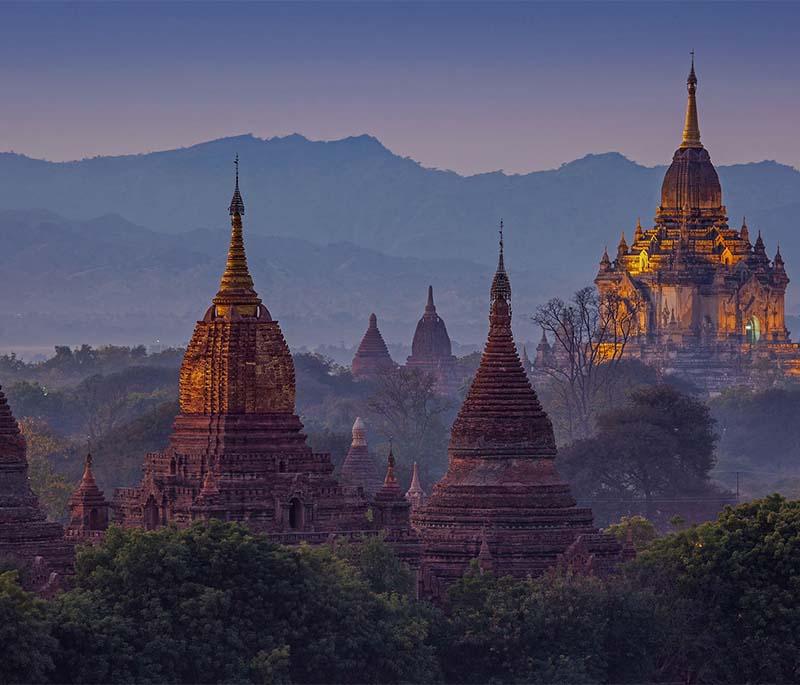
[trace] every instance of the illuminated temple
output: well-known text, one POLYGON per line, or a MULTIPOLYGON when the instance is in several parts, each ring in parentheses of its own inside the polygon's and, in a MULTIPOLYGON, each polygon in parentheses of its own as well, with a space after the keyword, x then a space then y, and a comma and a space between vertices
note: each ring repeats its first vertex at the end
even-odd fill
POLYGON ((244 203, 239 190, 237 169, 236 186, 230 206, 231 235, 226 267, 217 293, 202 320, 198 321, 182 362, 179 387, 179 411, 167 449, 146 455, 142 482, 136 487, 117 489, 113 507, 115 524, 150 529, 171 524, 183 527, 197 520, 218 519, 241 522, 282 542, 324 542, 332 535, 361 535, 385 530, 388 541, 403 558, 415 561, 416 539, 409 525, 410 504, 382 488, 373 493, 361 484, 340 483, 333 475, 334 467, 329 454, 314 453, 307 443, 302 424, 295 410, 295 375, 293 359, 280 328, 255 291, 245 255, 242 222, 244 203))
POLYGON ((664 177, 660 201, 653 226, 645 230, 638 221, 630 245, 623 232, 613 261, 605 251, 595 282, 600 292, 620 295, 637 313, 636 327, 625 352, 668 372, 683 374, 710 391, 736 382, 747 382, 754 359, 768 358, 788 373, 800 373, 800 354, 796 345, 790 343, 784 317, 784 297, 788 279, 779 248, 771 260, 759 231, 753 243, 745 221, 739 229, 729 227, 719 179, 708 152, 701 143, 696 95, 697 81, 693 61, 687 82, 688 99, 682 140, 664 177))

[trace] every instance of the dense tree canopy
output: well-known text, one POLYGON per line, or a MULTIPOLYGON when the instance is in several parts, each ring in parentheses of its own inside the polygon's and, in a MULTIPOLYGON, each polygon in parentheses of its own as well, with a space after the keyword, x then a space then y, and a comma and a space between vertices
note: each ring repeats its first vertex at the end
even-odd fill
POLYGON ((632 564, 631 575, 639 585, 651 588, 667 637, 654 674, 659 680, 704 683, 776 682, 793 683, 800 679, 800 543, 800 503, 775 496, 726 509, 717 520, 658 539, 632 564))
POLYGON ((647 519, 667 518, 680 509, 680 500, 686 501, 688 506, 722 498, 709 482, 709 474, 715 463, 715 446, 717 437, 714 431, 714 422, 705 403, 665 385, 640 388, 632 392, 626 404, 601 414, 598 418, 598 432, 593 438, 576 441, 560 451, 559 458, 560 469, 580 499, 591 503, 602 520, 615 520, 621 513, 636 512, 641 501, 647 519))

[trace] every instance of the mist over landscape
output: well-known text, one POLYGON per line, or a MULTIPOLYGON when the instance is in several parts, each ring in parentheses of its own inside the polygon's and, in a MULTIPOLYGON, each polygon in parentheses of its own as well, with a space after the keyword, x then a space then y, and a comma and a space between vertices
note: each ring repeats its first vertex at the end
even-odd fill
MULTIPOLYGON (((0 293, 0 348, 32 356, 59 344, 133 343, 183 345, 217 288, 229 235, 226 207, 232 181, 231 161, 237 152, 242 160, 242 191, 246 202, 245 241, 257 291, 282 326, 292 348, 341 347, 343 359, 364 333, 369 312, 376 311, 384 337, 403 359, 423 307, 427 284, 434 285, 437 305, 453 340, 471 350, 485 336, 488 282, 496 262, 497 224, 502 216, 506 226, 507 261, 515 297, 515 332, 521 341, 539 339, 528 315, 549 297, 564 296, 593 280, 604 245, 612 254, 623 229, 630 240, 638 215, 647 226, 657 205, 665 167, 644 167, 616 153, 591 154, 552 170, 519 175, 496 172, 469 176, 425 167, 384 147, 376 138, 366 135, 327 142, 313 141, 297 134, 263 140, 247 134, 162 152, 54 163, 10 153, 0 153, 0 235, 5 245, 0 264, 9 286, 0 293)), ((800 204, 800 173, 791 166, 765 161, 718 167, 731 226, 739 226, 745 214, 752 235, 764 230, 770 256, 779 242, 791 276, 800 256, 800 241, 793 223, 800 204)), ((799 280, 788 285, 787 312, 797 312, 799 280)), ((664 158, 667 162, 675 141, 664 136, 664 158)))

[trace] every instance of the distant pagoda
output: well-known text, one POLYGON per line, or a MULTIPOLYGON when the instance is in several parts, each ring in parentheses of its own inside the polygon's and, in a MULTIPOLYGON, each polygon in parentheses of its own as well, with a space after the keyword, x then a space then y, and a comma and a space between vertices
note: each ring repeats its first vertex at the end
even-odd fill
POLYGON ((438 315, 434 302, 433 293, 433 287, 429 286, 426 306, 422 317, 417 324, 412 344, 412 354, 407 358, 406 367, 422 371, 435 377, 437 390, 442 394, 448 395, 455 394, 459 388, 456 370, 456 358, 452 353, 451 341, 448 334, 444 320, 438 315))
POLYGON ((378 328, 376 315, 371 313, 369 319, 369 325, 354 356, 352 363, 352 372, 354 377, 364 379, 374 379, 395 368, 396 364, 391 358, 384 340, 378 328))
POLYGON ((69 500, 70 520, 66 530, 67 536, 72 539, 89 541, 100 538, 109 525, 109 504, 104 495, 97 485, 92 472, 92 454, 88 453, 85 460, 84 472, 81 480, 69 500))
POLYGON ((149 529, 171 524, 187 527, 192 521, 213 518, 243 522, 257 531, 287 535, 286 540, 317 539, 312 534, 374 529, 368 517, 369 502, 360 490, 340 485, 334 478, 330 454, 315 454, 307 444, 302 424, 295 411, 295 372, 292 356, 279 326, 255 292, 244 249, 242 219, 245 209, 239 186, 237 158, 236 183, 230 207, 231 235, 226 266, 218 291, 202 320, 198 321, 181 365, 179 397, 180 413, 175 420, 168 448, 146 456, 143 481, 137 487, 118 489, 114 506, 116 523, 149 529))
POLYGON ((383 483, 383 479, 376 463, 369 451, 366 438, 366 426, 361 418, 357 417, 352 428, 352 440, 350 448, 342 464, 339 480, 344 485, 362 488, 366 496, 371 497, 376 493, 383 483))
POLYGON ((597 532, 590 509, 577 507, 568 484, 560 479, 554 464, 556 449, 551 423, 541 406, 518 357, 511 329, 511 287, 504 265, 501 223, 501 239, 498 265, 491 288, 490 324, 488 338, 476 376, 452 428, 449 450, 448 473, 435 486, 426 503, 412 513, 412 523, 422 538, 420 593, 441 600, 448 585, 461 577, 473 558, 499 575, 522 577, 541 574, 546 568, 559 564, 576 564, 582 569, 604 574, 619 562, 621 549, 615 538, 597 532))
POLYGON ((59 587, 65 577, 73 572, 74 552, 73 545, 65 540, 63 527, 58 523, 48 521, 35 495, 30 488, 25 440, 9 407, 4 393, 0 390, 0 558, 19 565, 23 570, 22 578, 27 588, 41 592, 49 592, 59 587))

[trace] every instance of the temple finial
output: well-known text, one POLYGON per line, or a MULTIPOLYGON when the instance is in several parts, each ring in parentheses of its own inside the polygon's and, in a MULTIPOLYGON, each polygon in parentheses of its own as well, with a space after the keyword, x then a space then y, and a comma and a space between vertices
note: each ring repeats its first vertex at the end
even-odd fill
POLYGON ((435 307, 433 295, 433 289, 432 285, 429 285, 428 292, 426 307, 426 311, 435 311, 435 307))
POLYGON ((499 253, 498 264, 491 288, 491 299, 493 302, 500 299, 510 302, 511 296, 511 288, 509 279, 505 270, 504 259, 504 223, 501 218, 499 232, 499 253))
POLYGON ((703 148, 702 144, 700 140, 699 121, 696 100, 696 92, 697 80, 694 67, 694 49, 691 52, 691 67, 687 82, 688 97, 684 128, 681 148, 703 148))
POLYGON ((256 308, 261 302, 254 290, 253 281, 249 271, 244 246, 242 216, 245 210, 243 201, 239 188, 239 158, 237 154, 234 160, 235 172, 235 188, 229 208, 229 213, 231 217, 231 234, 225 270, 222 276, 219 290, 213 301, 217 305, 237 305, 237 311, 241 314, 255 316, 257 312, 256 308))
POLYGON ((245 211, 244 203, 239 188, 239 157, 237 152, 234 160, 235 172, 235 188, 229 208, 229 212, 232 217, 236 214, 243 215, 245 211))

